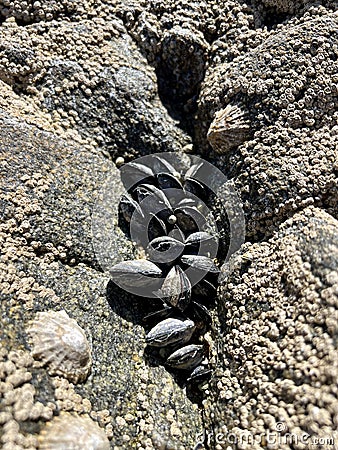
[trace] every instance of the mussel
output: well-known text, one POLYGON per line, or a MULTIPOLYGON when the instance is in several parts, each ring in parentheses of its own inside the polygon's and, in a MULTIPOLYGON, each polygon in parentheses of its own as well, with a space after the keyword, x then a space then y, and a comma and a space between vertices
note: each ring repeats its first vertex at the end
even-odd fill
POLYGON ((169 236, 162 236, 152 240, 147 246, 147 250, 150 260, 157 263, 169 263, 176 260, 183 252, 185 247, 184 243, 173 238, 169 236))
POLYGON ((191 296, 191 284, 189 279, 185 273, 179 265, 175 265, 169 272, 164 281, 161 288, 161 298, 164 298, 168 304, 177 308, 182 311, 186 309, 190 302, 191 296))
POLYGON ((204 355, 204 349, 202 345, 190 344, 179 349, 170 355, 166 361, 166 365, 176 369, 180 369, 189 370, 193 369, 201 363, 203 359, 204 355))
POLYGON ((130 286, 139 287, 137 286, 143 287, 147 286, 147 284, 151 283, 153 278, 160 278, 162 275, 162 270, 152 262, 145 259, 141 259, 137 260, 131 260, 123 261, 117 264, 110 269, 110 275, 112 280, 118 284, 128 287, 130 286))
POLYGON ((153 328, 149 332, 146 337, 146 342, 149 346, 160 347, 169 345, 174 344, 184 344, 189 341, 195 329, 195 325, 193 321, 189 320, 182 320, 173 318, 169 318, 160 322, 153 328))

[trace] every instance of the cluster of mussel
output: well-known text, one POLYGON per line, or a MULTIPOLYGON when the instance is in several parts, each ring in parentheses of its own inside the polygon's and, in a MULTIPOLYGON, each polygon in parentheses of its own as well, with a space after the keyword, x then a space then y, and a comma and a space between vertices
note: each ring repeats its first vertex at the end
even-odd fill
POLYGON ((203 168, 201 163, 194 164, 182 175, 163 157, 151 156, 152 167, 138 162, 132 162, 121 166, 121 178, 127 193, 120 198, 119 209, 120 225, 137 245, 144 249, 145 258, 123 261, 115 265, 110 272, 112 280, 121 287, 142 296, 156 298, 160 301, 161 306, 144 317, 145 326, 149 328, 145 341, 153 350, 157 349, 158 356, 168 368, 178 370, 191 383, 198 385, 209 378, 211 371, 208 361, 208 345, 203 337, 211 325, 211 316, 206 306, 210 306, 215 296, 219 269, 215 263, 218 247, 217 231, 208 218, 210 212, 206 204, 211 195, 207 186, 196 176, 203 168))

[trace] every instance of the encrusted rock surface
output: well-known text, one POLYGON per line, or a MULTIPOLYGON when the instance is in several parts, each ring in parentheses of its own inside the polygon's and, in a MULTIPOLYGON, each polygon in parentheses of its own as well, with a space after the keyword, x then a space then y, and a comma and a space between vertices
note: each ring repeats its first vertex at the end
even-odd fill
MULTIPOLYGON (((216 336, 217 356, 217 369, 211 390, 214 394, 204 403, 208 418, 206 427, 212 444, 210 448, 226 449, 230 443, 232 449, 261 449, 268 439, 279 449, 289 449, 291 444, 284 435, 288 433, 299 443, 293 448, 302 448, 301 435, 308 435, 309 448, 315 448, 315 438, 337 438, 336 424, 338 407, 337 390, 338 373, 337 354, 338 294, 338 222, 325 212, 317 208, 309 207, 283 224, 275 235, 267 243, 245 244, 239 254, 233 256, 228 264, 223 267, 218 306, 220 329, 216 336)), ((328 441, 324 449, 332 446, 328 441)))
POLYGON ((196 123, 200 146, 208 152, 206 133, 215 113, 229 104, 242 106, 247 112, 251 130, 245 142, 230 151, 228 146, 224 145, 222 158, 218 163, 224 172, 233 180, 242 198, 247 219, 247 233, 251 240, 271 235, 273 230, 296 210, 310 204, 323 207, 337 218, 337 203, 337 73, 336 68, 338 33, 338 15, 319 7, 300 19, 295 19, 271 32, 261 45, 244 53, 230 63, 215 65, 209 70, 202 87, 198 119, 196 123))
POLYGON ((147 66, 132 40, 126 33, 120 20, 114 19, 105 22, 102 18, 96 17, 91 20, 84 19, 79 22, 41 22, 23 27, 18 26, 14 20, 10 19, 5 22, 1 31, 2 49, 0 46, 0 79, 11 85, 20 96, 35 106, 42 112, 50 114, 54 123, 64 130, 74 129, 84 138, 89 139, 111 153, 113 157, 120 155, 132 158, 147 153, 172 150, 179 150, 190 142, 190 138, 177 128, 158 98, 155 71, 147 66))
MULTIPOLYGON (((27 331, 36 311, 65 310, 74 318, 90 338, 93 358, 91 373, 87 381, 72 393, 73 387, 67 380, 53 377, 49 381, 44 369, 34 368, 36 377, 42 381, 35 387, 37 394, 55 405, 55 415, 61 410, 88 413, 104 427, 115 449, 132 448, 138 443, 147 448, 167 444, 173 448, 186 448, 192 446, 196 436, 201 430, 201 421, 197 406, 190 402, 183 391, 162 367, 149 367, 143 355, 145 330, 139 324, 144 309, 123 292, 111 293, 107 286, 109 279, 101 273, 91 243, 91 221, 95 197, 107 177, 111 180, 117 177, 116 170, 108 160, 94 150, 80 149, 50 133, 43 132, 17 119, 2 116, 0 124, 2 132, 1 150, 3 173, 1 189, 1 202, 4 222, 1 226, 1 316, 5 321, 0 332, 1 341, 7 349, 30 348, 27 331)), ((115 241, 116 247, 111 246, 110 264, 132 255, 131 244, 122 236, 115 241)), ((28 416, 21 425, 19 416, 15 429, 29 430, 35 440, 43 425, 37 414, 33 419, 28 416)), ((12 419, 9 415, 3 418, 5 430, 9 427, 12 419)), ((6 404, 7 386, 3 385, 3 400, 6 404)), ((114 183, 114 189, 119 196, 118 184, 114 183)), ((118 233, 115 223, 110 232, 118 233)), ((28 389, 33 389, 27 379, 28 389)))
MULTIPOLYGON (((337 26, 336 1, 256 2, 228 1, 158 1, 116 0, 112 2, 0 0, 0 151, 1 170, 0 187, 1 240, 0 279, 0 441, 5 450, 36 450, 46 424, 63 412, 92 418, 106 433, 112 449, 193 449, 205 430, 205 442, 196 448, 227 449, 226 437, 257 436, 246 448, 266 448, 266 441, 259 441, 261 433, 276 432, 276 422, 283 422, 286 431, 329 437, 337 427, 337 220, 337 26), (119 228, 113 208, 122 191, 114 161, 129 160, 148 153, 183 150, 203 155, 230 177, 243 202, 249 241, 225 270, 219 300, 212 350, 217 367, 202 408, 194 404, 170 374, 144 354, 145 331, 140 321, 149 306, 113 286, 103 269, 133 255, 133 247, 119 228), (74 386, 65 378, 50 375, 32 360, 27 332, 28 322, 40 311, 66 311, 84 329, 92 348, 92 368, 87 380, 74 386), (220 146, 216 155, 207 142, 207 132, 216 112, 230 105, 242 109, 251 129, 235 129, 240 138, 220 146)), ((278 449, 302 448, 282 441, 278 449)), ((232 441, 229 448, 245 448, 232 441)))

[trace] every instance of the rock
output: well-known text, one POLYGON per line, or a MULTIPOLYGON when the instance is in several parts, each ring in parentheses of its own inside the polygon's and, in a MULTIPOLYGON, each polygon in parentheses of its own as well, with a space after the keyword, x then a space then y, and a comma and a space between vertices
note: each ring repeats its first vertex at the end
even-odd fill
POLYGON ((231 65, 226 63, 210 67, 203 84, 199 101, 199 111, 197 125, 197 131, 200 144, 205 146, 207 130, 215 113, 229 104, 243 103, 248 109, 253 133, 273 125, 283 128, 315 130, 325 126, 331 128, 336 124, 335 113, 337 106, 336 86, 332 72, 336 55, 335 46, 337 42, 337 15, 322 8, 316 11, 316 15, 296 20, 288 26, 284 25, 271 32, 260 46, 241 55, 231 65))
POLYGON ((338 405, 336 388, 338 377, 336 360, 337 348, 338 290, 338 249, 337 242, 338 222, 325 212, 310 206, 286 221, 269 241, 257 244, 245 244, 239 254, 233 256, 223 270, 218 307, 220 327, 216 340, 218 351, 218 368, 213 383, 213 396, 204 404, 208 417, 206 427, 210 431, 211 449, 217 440, 221 448, 227 448, 227 438, 231 435, 233 448, 243 448, 245 441, 253 449, 263 448, 262 439, 282 439, 285 433, 297 436, 304 434, 312 436, 330 438, 335 432, 335 416, 338 405))
MULTIPOLYGON (((1 203, 4 214, 1 226, 2 247, 0 284, 2 294, 0 340, 6 351, 24 347, 30 349, 28 335, 29 320, 34 318, 37 311, 66 311, 83 329, 91 344, 93 358, 91 373, 85 382, 74 387, 64 378, 46 376, 46 369, 28 369, 26 383, 32 380, 31 394, 49 404, 48 409, 35 405, 34 414, 17 415, 17 428, 23 421, 29 437, 34 440, 46 421, 50 420, 56 409, 83 414, 88 412, 108 433, 115 448, 125 448, 128 442, 136 441, 142 445, 168 445, 175 449, 192 447, 202 425, 198 408, 192 404, 164 367, 150 366, 143 354, 145 333, 140 321, 148 311, 145 303, 108 284, 109 278, 100 272, 100 267, 92 249, 91 232, 92 209, 103 182, 109 174, 115 196, 119 194, 118 173, 110 162, 98 153, 78 148, 50 133, 43 132, 16 119, 1 115, 1 153, 3 170, 1 180, 1 203)), ((110 260, 112 264, 124 257, 131 258, 131 245, 122 234, 110 246, 110 260)), ((15 410, 8 404, 3 421, 10 424, 15 410)), ((116 235, 116 225, 112 224, 110 231, 116 235)), ((11 385, 2 384, 5 394, 11 385)), ((21 390, 16 394, 21 402, 21 390)), ((103 220, 96 228, 106 225, 103 220)))
MULTIPOLYGON (((251 134, 247 133, 245 142, 234 148, 229 145, 223 145, 223 153, 218 162, 219 167, 233 180, 243 200, 247 221, 247 234, 250 239, 258 239, 270 235, 282 221, 286 219, 296 210, 310 204, 323 208, 337 218, 337 143, 336 114, 337 104, 336 85, 332 71, 336 57, 335 45, 337 41, 337 16, 322 9, 317 10, 317 16, 302 18, 290 25, 276 28, 261 45, 239 57, 230 64, 223 64, 210 68, 202 89, 197 131, 201 147, 207 152, 205 141, 208 127, 214 114, 228 104, 234 107, 242 105, 250 124, 251 134)), ((222 149, 217 149, 218 153, 222 153, 222 149)))
POLYGON ((0 13, 3 18, 13 17, 20 23, 26 24, 29 23, 43 21, 50 21, 57 18, 61 19, 61 18, 65 19, 67 17, 74 16, 76 12, 78 13, 82 10, 83 13, 83 3, 76 0, 63 0, 59 1, 53 0, 42 1, 28 0, 24 2, 20 2, 1 0, 0 3, 0 13))
MULTIPOLYGON (((0 184, 1 238, 0 281, 0 409, 1 441, 5 448, 37 448, 44 433, 59 413, 91 417, 106 433, 114 450, 129 448, 179 450, 202 447, 196 441, 210 440, 210 449, 245 447, 232 440, 253 435, 249 448, 266 448, 280 422, 286 431, 326 437, 332 433, 337 407, 336 325, 337 321, 337 164, 337 93, 335 67, 337 56, 337 17, 332 0, 283 2, 268 0, 261 2, 173 1, 117 0, 113 2, 68 0, 26 1, 0 0, 0 116, 1 179, 0 184), (228 176, 241 195, 247 222, 247 238, 260 243, 244 245, 224 270, 217 311, 212 311, 219 334, 208 337, 217 367, 202 404, 194 404, 180 382, 155 361, 151 352, 144 352, 146 332, 142 320, 156 301, 135 297, 114 286, 107 274, 112 264, 133 258, 133 247, 118 226, 114 208, 122 191, 116 167, 141 155, 175 150, 183 160, 182 151, 204 154, 228 176), (29 320, 41 311, 62 311, 75 319, 88 337, 93 361, 90 375, 75 386, 61 376, 51 376, 33 361, 27 334, 29 320), (237 134, 224 146, 217 135, 218 155, 211 151, 206 134, 217 110, 228 108, 244 119, 229 125, 237 134), (233 441, 223 443, 224 435, 233 441)), ((236 198, 233 218, 243 226, 241 203, 234 193, 229 202, 215 201, 223 254, 230 245, 224 208, 236 198)))
MULTIPOLYGON (((77 148, 49 133, 43 132, 11 117, 6 117, 3 111, 0 117, 2 174, 2 206, 4 213, 3 217, 10 226, 11 232, 20 236, 33 245, 34 251, 40 254, 52 251, 54 255, 53 259, 60 259, 64 263, 84 262, 99 269, 102 259, 99 253, 95 256, 92 241, 92 228, 97 230, 100 226, 91 215, 99 203, 100 189, 107 180, 119 177, 117 169, 101 155, 93 153, 85 149, 77 148)), ((125 248, 126 256, 131 254, 131 245, 113 223, 109 223, 110 232, 117 231, 117 239, 113 242, 106 242, 106 246, 111 247, 116 242, 121 243, 121 249, 125 248)), ((123 191, 122 183, 114 182, 114 186, 106 194, 115 197, 115 204, 123 191)), ((106 210, 107 216, 113 217, 113 211, 106 210)), ((108 225, 102 225, 101 229, 106 229, 108 225)), ((111 258, 113 263, 120 259, 111 258)), ((114 198, 110 206, 113 210, 114 198)))
POLYGON ((190 142, 188 136, 178 129, 159 100, 154 70, 148 67, 118 19, 105 23, 99 18, 77 22, 52 22, 48 25, 44 22, 20 27, 11 20, 5 22, 5 26, 1 28, 0 38, 6 43, 0 51, 0 78, 13 86, 21 98, 30 95, 30 103, 35 103, 39 110, 51 114, 55 123, 65 130, 74 129, 85 139, 93 141, 102 147, 114 157, 123 156, 127 161, 134 157, 154 152, 179 150, 190 142))

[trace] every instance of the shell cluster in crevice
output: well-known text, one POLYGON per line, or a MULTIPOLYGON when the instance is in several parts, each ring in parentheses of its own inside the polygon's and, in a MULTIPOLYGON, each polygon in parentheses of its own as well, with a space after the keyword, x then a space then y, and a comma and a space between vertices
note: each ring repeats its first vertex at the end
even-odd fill
POLYGON ((203 163, 193 164, 184 174, 180 173, 164 157, 152 156, 152 167, 142 163, 132 162, 121 166, 121 179, 128 192, 120 199, 119 210, 120 224, 133 242, 144 251, 145 258, 123 261, 110 268, 111 280, 128 291, 144 297, 154 297, 160 300, 162 306, 144 317, 144 323, 147 330, 146 343, 166 367, 183 375, 185 380, 194 385, 199 385, 209 378, 211 371, 208 360, 208 345, 204 335, 210 329, 212 320, 207 307, 212 305, 215 296, 219 269, 216 263, 218 248, 217 228, 212 229, 208 220, 209 209, 206 205, 212 196, 210 189, 196 176, 203 163))

